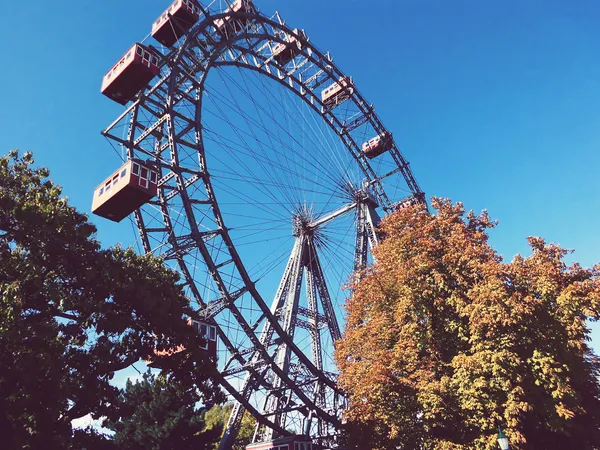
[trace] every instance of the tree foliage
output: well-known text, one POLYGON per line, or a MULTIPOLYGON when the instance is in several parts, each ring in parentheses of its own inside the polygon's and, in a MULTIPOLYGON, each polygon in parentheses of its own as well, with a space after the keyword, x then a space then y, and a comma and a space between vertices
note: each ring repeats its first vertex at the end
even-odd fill
POLYGON ((374 251, 375 265, 356 286, 347 304, 348 319, 345 335, 337 345, 336 358, 341 370, 341 383, 351 397, 351 406, 348 415, 351 442, 358 448, 397 449, 497 449, 497 426, 502 426, 510 440, 512 449, 600 449, 600 422, 599 361, 590 349, 588 320, 598 320, 600 308, 600 265, 587 270, 576 263, 569 266, 563 261, 568 251, 537 238, 529 238, 532 256, 516 256, 511 263, 505 263, 489 244, 487 230, 495 226, 486 213, 479 215, 467 214, 460 203, 455 205, 446 200, 433 199, 437 214, 432 215, 416 206, 398 211, 383 221, 382 231, 387 237, 374 251))
MULTIPOLYGON (((219 430, 219 436, 223 435, 226 426, 233 407, 233 403, 228 403, 224 405, 216 405, 206 412, 205 421, 206 429, 210 430, 212 429, 219 430)), ((244 450, 246 445, 251 443, 256 424, 256 419, 247 411, 245 410, 235 444, 233 445, 232 450, 244 450)), ((213 449, 217 449, 219 445, 215 445, 213 449)))
POLYGON ((182 343, 187 349, 185 357, 169 367, 168 372, 180 382, 199 389, 205 401, 220 400, 221 394, 209 375, 213 366, 201 349, 202 339, 186 324, 185 315, 192 313, 176 273, 164 267, 161 261, 151 256, 138 256, 130 249, 114 248, 102 249, 94 236, 96 228, 61 196, 61 188, 48 179, 49 170, 32 168, 33 158, 27 153, 20 157, 16 151, 0 159, 0 368, 0 434, 5 448, 62 448, 68 446, 71 435, 71 420, 92 412, 94 416, 118 417, 119 391, 109 383, 115 372, 151 355, 155 346, 162 350, 182 343))
POLYGON ((120 410, 121 416, 118 420, 108 420, 102 425, 115 433, 112 439, 116 448, 123 450, 195 450, 212 449, 220 435, 219 430, 205 430, 204 413, 195 409, 201 398, 197 390, 163 375, 156 376, 147 371, 139 382, 132 383, 129 379, 119 398, 121 406, 120 410))

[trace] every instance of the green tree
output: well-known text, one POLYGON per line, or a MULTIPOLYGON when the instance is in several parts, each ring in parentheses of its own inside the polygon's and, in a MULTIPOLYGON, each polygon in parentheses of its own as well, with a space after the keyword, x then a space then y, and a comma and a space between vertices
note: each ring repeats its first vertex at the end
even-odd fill
POLYGON ((511 441, 511 449, 568 449, 590 450, 600 448, 600 420, 599 361, 590 349, 588 321, 598 319, 600 311, 600 265, 588 270, 575 263, 569 267, 564 261, 567 251, 536 238, 529 238, 533 255, 526 257, 518 256, 506 264, 489 244, 487 230, 495 226, 486 213, 477 216, 446 200, 434 199, 433 204, 438 213, 432 215, 417 206, 401 210, 389 216, 381 226, 386 238, 374 251, 375 264, 354 287, 353 293, 347 304, 348 320, 344 338, 337 344, 336 357, 341 370, 340 382, 350 395, 351 405, 348 413, 350 441, 357 448, 396 449, 497 449, 497 427, 502 426, 511 441))
MULTIPOLYGON (((233 403, 228 403, 224 405, 216 405, 207 411, 205 417, 205 426, 207 430, 218 430, 220 436, 222 436, 225 430, 226 425, 233 407, 233 403)), ((256 424, 256 419, 245 410, 236 441, 233 447, 233 450, 243 450, 252 440, 256 424)), ((218 449, 218 444, 213 447, 218 449)))
POLYGON ((102 249, 94 236, 96 228, 61 196, 61 188, 48 179, 48 169, 32 168, 33 159, 30 153, 20 156, 15 151, 0 159, 0 368, 0 434, 4 448, 64 448, 71 445, 71 420, 91 412, 94 417, 118 417, 119 390, 109 383, 115 372, 151 355, 154 348, 167 349, 183 343, 187 350, 185 356, 169 366, 165 371, 183 384, 198 389, 204 402, 220 401, 222 394, 212 379, 214 365, 201 349, 202 339, 186 324, 185 315, 193 315, 176 273, 166 268, 161 261, 149 255, 139 256, 131 249, 114 248, 102 249))
POLYGON ((124 450, 176 450, 194 450, 211 449, 220 435, 220 430, 205 430, 204 421, 204 413, 196 410, 195 406, 202 399, 197 390, 161 375, 156 376, 147 371, 140 382, 132 383, 129 379, 119 398, 121 406, 120 411, 122 416, 117 420, 106 420, 103 426, 115 432, 113 441, 117 448, 124 450))

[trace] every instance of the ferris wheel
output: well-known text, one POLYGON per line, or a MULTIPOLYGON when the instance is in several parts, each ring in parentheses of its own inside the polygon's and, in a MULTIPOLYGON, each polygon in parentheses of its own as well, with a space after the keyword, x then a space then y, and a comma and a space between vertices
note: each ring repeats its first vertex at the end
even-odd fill
POLYGON ((219 382, 235 403, 219 449, 229 449, 235 443, 245 410, 257 418, 251 448, 335 448, 347 399, 337 386, 333 350, 343 327, 343 304, 348 293, 343 286, 369 264, 368 248, 378 243, 376 228, 380 216, 410 203, 426 201, 392 136, 350 78, 335 65, 330 54, 317 50, 304 30, 288 27, 278 14, 268 18, 248 0, 218 1, 203 6, 192 0, 176 0, 152 25, 154 44, 136 43, 104 77, 102 92, 126 108, 102 133, 124 154, 124 165, 99 186, 94 195, 93 212, 116 221, 133 214, 143 251, 159 256, 182 274, 186 292, 197 311, 192 321, 211 343, 206 347, 215 353, 219 382))

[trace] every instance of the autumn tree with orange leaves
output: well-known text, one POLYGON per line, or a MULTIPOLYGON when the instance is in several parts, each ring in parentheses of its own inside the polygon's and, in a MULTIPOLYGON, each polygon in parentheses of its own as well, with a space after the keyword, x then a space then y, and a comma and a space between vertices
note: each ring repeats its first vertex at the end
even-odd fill
POLYGON ((485 212, 480 215, 465 212, 463 206, 446 200, 433 199, 434 215, 417 206, 398 211, 384 220, 380 229, 386 238, 374 251, 375 264, 353 288, 353 293, 347 304, 347 325, 344 337, 337 345, 336 356, 341 372, 340 383, 350 397, 348 420, 349 447, 364 449, 449 450, 498 449, 497 430, 500 425, 509 438, 512 450, 600 449, 600 386, 598 380, 600 364, 589 345, 589 321, 600 317, 600 265, 588 270, 575 263, 569 266, 563 261, 568 251, 537 238, 529 238, 532 256, 516 256, 511 263, 505 263, 489 244, 487 231, 496 225, 485 212))

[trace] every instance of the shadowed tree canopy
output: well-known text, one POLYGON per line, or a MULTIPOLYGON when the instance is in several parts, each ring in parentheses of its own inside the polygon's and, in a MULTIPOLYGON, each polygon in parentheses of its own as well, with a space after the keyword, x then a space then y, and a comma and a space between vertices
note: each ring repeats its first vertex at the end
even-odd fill
POLYGON ((539 238, 528 238, 533 254, 527 257, 517 256, 509 263, 504 263, 488 242, 487 230, 495 226, 486 213, 477 216, 446 200, 433 199, 436 214, 432 215, 416 206, 398 211, 384 220, 381 227, 386 239, 374 250, 375 264, 355 287, 347 306, 348 319, 345 335, 337 346, 336 357, 341 370, 341 384, 350 395, 351 405, 348 413, 350 440, 356 448, 397 449, 498 449, 497 428, 502 425, 513 449, 543 450, 564 449, 592 450, 600 448, 600 420, 599 361, 590 349, 588 321, 598 319, 600 308, 600 265, 588 270, 577 264, 568 265, 563 261, 568 252, 539 238))
POLYGON ((205 430, 204 413, 196 410, 196 404, 202 399, 196 390, 162 375, 156 376, 147 371, 139 382, 132 383, 129 379, 119 399, 122 406, 121 411, 122 417, 118 420, 109 420, 104 422, 103 426, 114 432, 113 443, 120 450, 211 450, 220 436, 220 430, 216 429, 205 430))
POLYGON ((200 348, 202 339, 186 323, 186 315, 193 315, 176 273, 166 268, 161 261, 151 256, 139 256, 131 249, 114 248, 102 249, 94 237, 96 228, 61 196, 61 188, 48 179, 49 170, 32 168, 33 158, 27 153, 20 157, 16 151, 0 159, 0 368, 0 435, 3 439, 3 448, 62 448, 68 446, 71 435, 71 420, 90 413, 97 417, 119 417, 119 390, 108 384, 115 372, 151 355, 155 346, 163 350, 183 343, 187 355, 168 367, 168 374, 186 387, 195 387, 205 402, 220 401, 222 396, 211 377, 214 365, 200 348))

